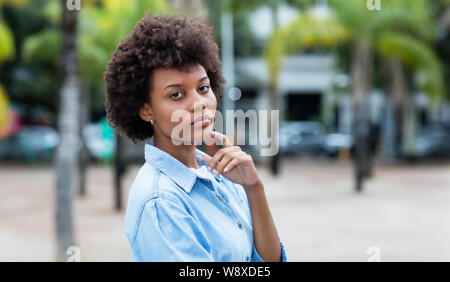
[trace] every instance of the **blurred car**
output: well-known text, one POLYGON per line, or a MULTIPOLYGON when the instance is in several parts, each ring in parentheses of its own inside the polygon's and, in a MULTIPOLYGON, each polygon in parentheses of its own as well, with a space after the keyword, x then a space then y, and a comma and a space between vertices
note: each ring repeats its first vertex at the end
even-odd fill
POLYGON ((353 136, 349 134, 337 133, 329 133, 331 134, 327 134, 324 140, 322 147, 323 151, 329 156, 337 156, 339 152, 343 150, 347 150, 352 153, 354 147, 354 143, 353 136))
POLYGON ((292 121, 283 123, 280 128, 280 152, 284 155, 315 154, 319 154, 322 150, 322 145, 325 139, 326 134, 324 128, 320 123, 312 121, 292 121))
POLYGON ((47 126, 23 126, 19 132, 0 141, 0 159, 5 159, 10 160, 14 159, 19 160, 24 160, 28 162, 32 162, 43 159, 48 161, 52 159, 55 149, 59 142, 59 136, 56 130, 47 126))
POLYGON ((430 124, 422 129, 416 139, 415 148, 417 157, 427 158, 428 157, 450 157, 450 127, 442 124, 430 124))

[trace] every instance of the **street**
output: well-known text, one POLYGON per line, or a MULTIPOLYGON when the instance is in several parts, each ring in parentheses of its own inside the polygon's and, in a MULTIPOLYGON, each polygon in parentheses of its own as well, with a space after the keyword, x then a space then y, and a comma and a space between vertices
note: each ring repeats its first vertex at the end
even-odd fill
MULTIPOLYGON (((289 261, 365 261, 369 260, 394 261, 450 261, 450 164, 403 165, 377 166, 371 179, 367 181, 363 193, 357 195, 353 190, 352 164, 347 161, 302 158, 283 160, 280 176, 273 179, 267 167, 258 167, 280 237, 285 244, 289 261)), ((31 167, 1 164, 0 169, 0 261, 53 261, 55 251, 54 196, 55 175, 52 167, 43 165, 31 167)), ((81 248, 81 261, 130 261, 131 256, 128 242, 124 234, 124 212, 114 212, 113 207, 112 168, 100 165, 91 165, 88 171, 87 194, 84 198, 74 195, 73 211, 75 236, 75 245, 81 248)), ((137 164, 128 170, 124 182, 124 206, 126 206, 127 194, 139 167, 137 164)))

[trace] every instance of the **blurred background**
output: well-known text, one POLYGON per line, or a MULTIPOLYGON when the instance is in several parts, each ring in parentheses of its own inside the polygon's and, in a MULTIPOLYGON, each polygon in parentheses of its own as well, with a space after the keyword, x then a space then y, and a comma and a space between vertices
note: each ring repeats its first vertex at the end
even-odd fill
POLYGON ((264 185, 280 237, 286 245, 289 261, 450 261, 450 66, 450 0, 249 0, 245 1, 229 0, 0 0, 0 261, 67 261, 74 257, 82 261, 130 261, 131 253, 124 232, 124 218, 129 189, 144 159, 143 143, 136 144, 116 134, 105 119, 103 73, 115 47, 146 11, 182 14, 189 18, 198 17, 213 27, 214 38, 218 45, 227 83, 217 109, 251 110, 275 109, 280 111, 280 131, 271 133, 279 139, 279 153, 272 157, 260 157, 260 145, 243 145, 243 149, 253 156, 264 185))

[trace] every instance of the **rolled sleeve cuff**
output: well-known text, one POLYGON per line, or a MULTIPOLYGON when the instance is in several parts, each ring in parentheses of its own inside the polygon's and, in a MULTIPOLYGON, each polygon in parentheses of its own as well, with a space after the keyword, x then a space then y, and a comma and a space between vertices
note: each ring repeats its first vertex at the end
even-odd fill
MULTIPOLYGON (((251 261, 254 262, 265 262, 265 261, 259 254, 256 249, 255 245, 253 244, 252 258, 251 261)), ((287 257, 284 243, 283 243, 280 238, 281 252, 281 261, 279 262, 287 262, 287 257)))

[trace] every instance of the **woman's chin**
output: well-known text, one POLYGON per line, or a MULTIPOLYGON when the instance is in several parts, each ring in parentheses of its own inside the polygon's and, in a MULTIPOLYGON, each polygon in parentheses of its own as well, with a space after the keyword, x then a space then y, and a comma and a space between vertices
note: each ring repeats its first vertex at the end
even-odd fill
POLYGON ((172 139, 172 141, 174 144, 178 144, 182 143, 184 145, 202 145, 202 142, 203 144, 205 138, 204 137, 201 133, 200 135, 193 136, 185 138, 181 137, 183 138, 172 139))
POLYGON ((202 127, 192 127, 190 134, 190 136, 181 136, 181 138, 177 138, 176 140, 172 139, 175 143, 182 143, 185 145, 201 145, 205 140, 205 139, 210 137, 210 133, 213 129, 213 124, 209 124, 208 126, 202 127))

